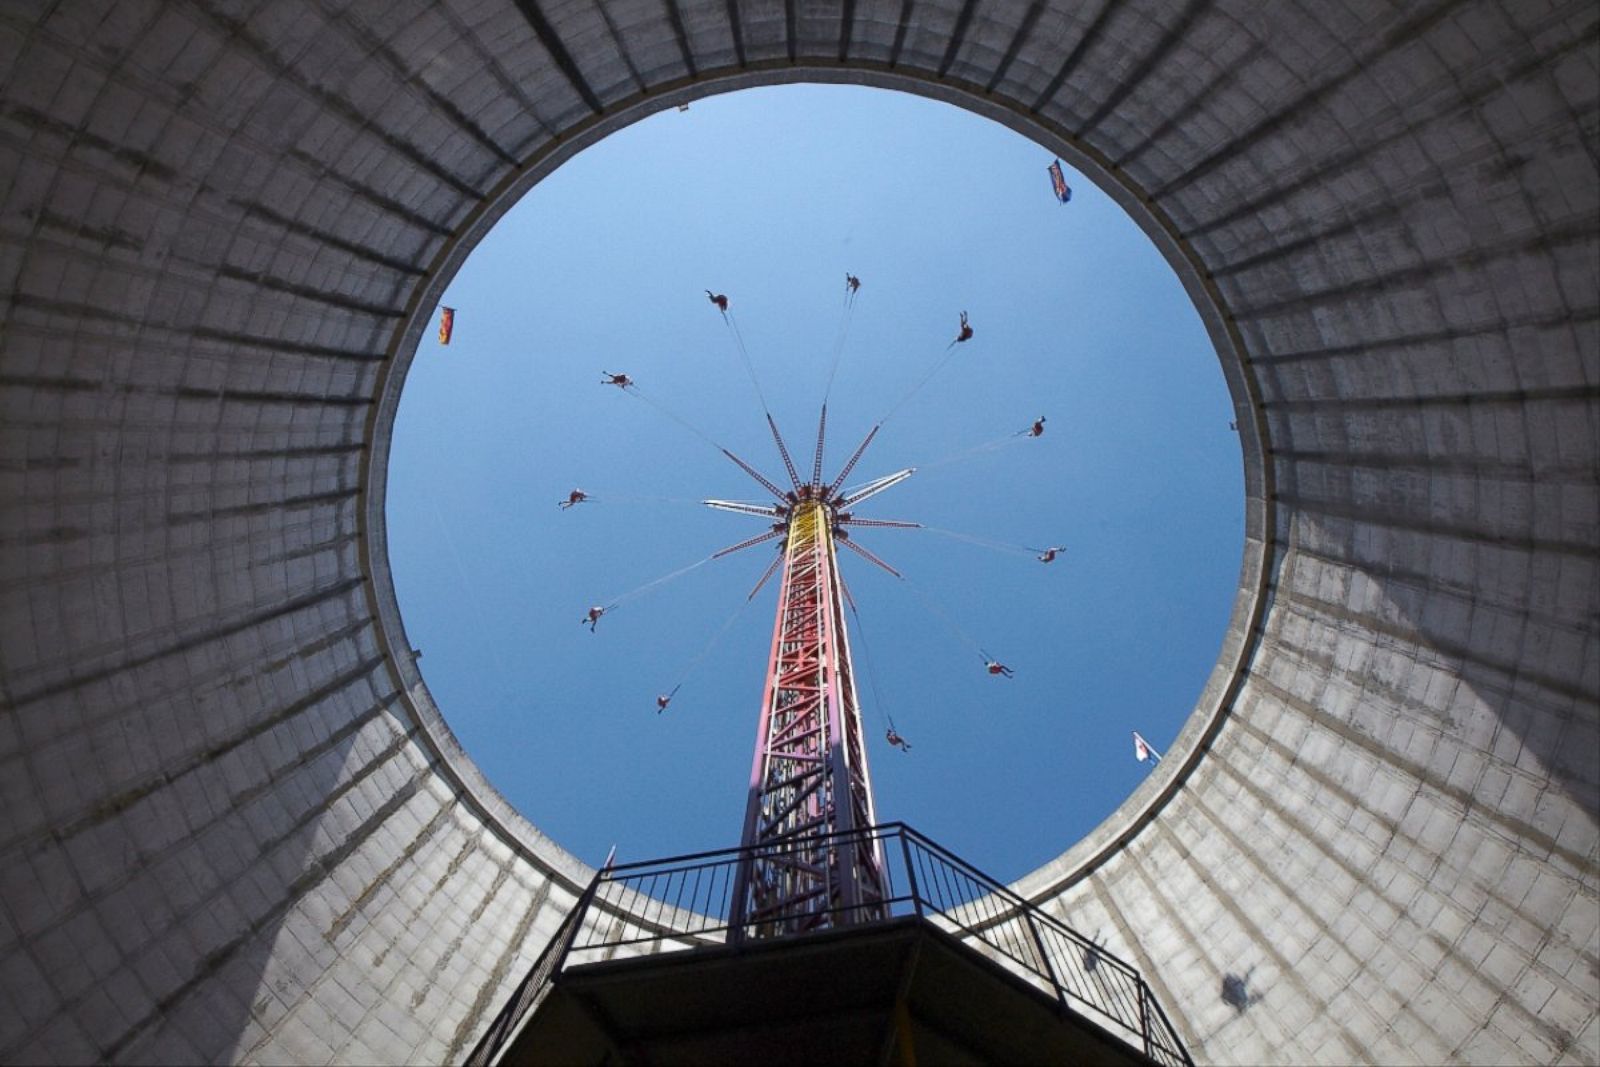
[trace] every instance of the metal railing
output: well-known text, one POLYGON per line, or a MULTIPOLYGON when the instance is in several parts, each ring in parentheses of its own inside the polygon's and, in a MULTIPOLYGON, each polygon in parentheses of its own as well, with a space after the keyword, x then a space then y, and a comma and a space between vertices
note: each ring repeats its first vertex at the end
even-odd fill
MULTIPOLYGON (((865 926, 876 920, 914 915, 957 938, 1009 972, 1054 997, 1063 1011, 1083 1016, 1163 1065, 1192 1067, 1192 1059, 1138 970, 906 825, 891 823, 807 840, 812 851, 820 841, 835 850, 872 843, 884 859, 886 900, 831 911, 832 928, 865 926)), ((755 861, 782 862, 785 846, 762 846, 701 853, 611 867, 598 873, 466 1062, 473 1066, 491 1064, 543 997, 556 973, 568 966, 615 958, 767 938, 754 926, 733 928, 733 892, 739 869, 755 861)))

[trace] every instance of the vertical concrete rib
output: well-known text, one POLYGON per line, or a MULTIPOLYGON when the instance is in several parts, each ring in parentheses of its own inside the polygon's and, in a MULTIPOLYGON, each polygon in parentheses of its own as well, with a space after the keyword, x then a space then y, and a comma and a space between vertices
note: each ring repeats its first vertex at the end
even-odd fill
POLYGON ((964 0, 937 71, 941 78, 946 76, 964 42, 965 37, 973 16, 977 0, 964 0))
POLYGON ((1037 114, 1053 101, 1061 88, 1077 67, 1080 61, 1095 44, 1113 15, 1116 5, 1109 1, 1102 4, 1092 20, 1078 38, 1073 47, 1061 61, 1049 83, 1033 102, 1029 112, 1037 114))
POLYGON ((1010 43, 1000 61, 995 67, 984 87, 987 93, 993 93, 1002 80, 1006 77, 1018 55, 1031 36, 1045 5, 1042 0, 1033 0, 1017 26, 1010 43))
MULTIPOLYGON (((1198 1062, 1206 1060, 1204 1045, 1193 1025, 1177 1006, 1183 1002, 1169 988, 1166 978, 1167 959, 1158 960, 1150 956, 1139 933, 1116 903, 1116 894, 1109 892, 1100 878, 1086 880, 1095 901, 1107 914, 1116 930, 1118 942, 1127 948, 1134 964, 1150 985, 1151 991, 1168 1015, 1178 1034, 1198 1062)), ((1064 902, 1057 898, 1056 905, 1057 915, 1072 926, 1074 917, 1064 913, 1064 902)))
POLYGON ((743 69, 748 63, 745 50, 744 35, 740 11, 740 0, 725 0, 725 9, 726 20, 736 57, 738 66, 743 69))
POLYGON ((1079 129, 1080 135, 1092 131, 1132 93, 1142 87, 1153 69, 1157 69, 1165 57, 1187 37, 1196 19, 1210 6, 1210 0, 1188 0, 1171 25, 1163 28, 1154 46, 1147 49, 1137 65, 1112 85, 1110 93, 1083 122, 1079 129))
POLYGON ((516 0, 516 6, 521 12, 542 46, 573 89, 592 112, 599 113, 605 108, 594 89, 588 82, 574 58, 545 15, 540 5, 534 0, 516 0))

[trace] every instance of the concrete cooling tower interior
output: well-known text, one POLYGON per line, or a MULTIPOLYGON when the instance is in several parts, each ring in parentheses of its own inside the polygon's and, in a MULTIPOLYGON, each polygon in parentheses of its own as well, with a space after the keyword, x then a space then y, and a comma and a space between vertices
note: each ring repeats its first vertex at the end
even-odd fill
POLYGON ((1208 326, 1241 423, 1248 536, 1231 630, 1202 700, 1158 771, 1097 831, 1018 883, 1019 890, 1142 969, 1198 1062, 1593 1063, 1600 1059, 1600 499, 1599 15, 1591 2, 1155 0, 262 0, 22 0, 0 12, 0 997, 0 1061, 441 1062, 463 1058, 593 873, 503 802, 454 742, 406 644, 386 563, 383 500, 390 429, 407 366, 445 283, 500 212, 577 150, 641 116, 711 92, 789 81, 848 82, 924 94, 1008 124, 1073 164, 1123 204, 1172 263, 1208 326))

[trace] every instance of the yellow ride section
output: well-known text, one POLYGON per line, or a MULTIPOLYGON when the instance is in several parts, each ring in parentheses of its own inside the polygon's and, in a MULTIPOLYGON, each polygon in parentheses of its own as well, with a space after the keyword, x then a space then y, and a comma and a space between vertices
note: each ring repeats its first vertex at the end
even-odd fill
POLYGON ((821 540, 825 551, 832 553, 831 536, 831 524, 828 519, 826 506, 820 503, 804 503, 796 506, 789 526, 788 553, 791 560, 801 553, 810 551, 815 542, 821 540))

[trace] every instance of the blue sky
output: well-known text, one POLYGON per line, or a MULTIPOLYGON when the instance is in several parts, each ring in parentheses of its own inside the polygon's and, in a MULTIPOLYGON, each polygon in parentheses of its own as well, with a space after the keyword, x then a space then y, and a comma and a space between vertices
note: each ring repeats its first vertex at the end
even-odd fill
POLYGON ((723 444, 781 482, 782 470, 733 337, 703 291, 726 292, 761 388, 793 451, 808 458, 842 316, 844 272, 862 278, 829 404, 828 473, 942 355, 966 309, 977 332, 934 379, 890 418, 850 482, 916 465, 918 474, 860 508, 863 516, 909 519, 1002 548, 927 531, 861 531, 859 540, 907 574, 901 583, 846 553, 841 566, 861 611, 852 639, 880 820, 903 819, 999 878, 1016 879, 1088 833, 1149 773, 1132 755, 1133 728, 1162 750, 1182 726, 1216 659, 1239 572, 1243 509, 1241 456, 1217 359, 1174 274, 1122 210, 1069 167, 1070 205, 1050 196, 1047 152, 1011 131, 949 106, 900 93, 841 86, 788 86, 712 97, 649 117, 588 149, 526 195, 470 257, 441 302, 458 310, 452 345, 425 336, 402 395, 389 474, 389 548, 406 627, 443 715, 496 788, 560 844, 596 864, 614 842, 624 861, 737 844, 776 599, 775 582, 745 604, 773 549, 764 545, 700 567, 634 597, 629 592, 761 530, 761 522, 699 507, 703 497, 761 500, 763 491, 705 441, 723 444), (602 370, 628 372, 652 402, 598 385, 602 370), (578 623, 588 606, 628 598, 591 633, 578 623), (987 676, 974 643, 1016 669, 1012 680, 987 676), (914 748, 903 754, 882 741, 889 717, 914 748), (1018 549, 1067 546, 1048 567, 1018 549), (576 486, 595 499, 567 512, 555 507, 576 486), (684 683, 667 714, 655 714, 654 695, 684 683), (1047 415, 1043 438, 1006 437, 1047 415))

